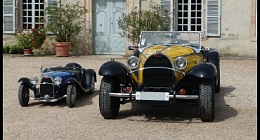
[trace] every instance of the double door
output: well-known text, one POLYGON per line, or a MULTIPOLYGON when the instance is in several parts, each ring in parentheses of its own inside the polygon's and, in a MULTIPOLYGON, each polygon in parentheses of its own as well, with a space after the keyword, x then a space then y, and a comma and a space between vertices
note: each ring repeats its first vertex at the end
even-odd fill
POLYGON ((94 33, 94 53, 97 54, 124 54, 125 52, 126 37, 122 35, 123 31, 118 27, 118 21, 121 16, 122 18, 122 14, 126 12, 126 4, 125 0, 95 0, 93 7, 93 17, 94 33))

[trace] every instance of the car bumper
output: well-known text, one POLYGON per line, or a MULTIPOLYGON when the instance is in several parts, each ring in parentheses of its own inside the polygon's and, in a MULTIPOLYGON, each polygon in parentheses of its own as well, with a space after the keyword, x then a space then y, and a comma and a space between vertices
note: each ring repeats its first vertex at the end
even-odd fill
POLYGON ((145 92, 141 91, 140 93, 139 91, 135 93, 109 93, 109 95, 113 97, 128 98, 135 98, 135 100, 143 100, 160 101, 169 101, 171 99, 197 99, 199 98, 198 95, 176 95, 175 93, 172 95, 171 96, 169 92, 147 92, 147 91, 145 92))

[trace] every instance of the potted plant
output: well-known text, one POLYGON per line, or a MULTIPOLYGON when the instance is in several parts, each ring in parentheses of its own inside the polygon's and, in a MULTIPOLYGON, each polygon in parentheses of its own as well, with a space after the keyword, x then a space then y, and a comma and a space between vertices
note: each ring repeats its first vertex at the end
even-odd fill
POLYGON ((24 55, 30 55, 34 54, 32 52, 33 49, 39 49, 44 42, 44 41, 46 38, 46 30, 43 25, 39 25, 39 26, 30 30, 31 29, 24 29, 24 31, 16 36, 18 40, 18 47, 20 47, 24 49, 24 55))
POLYGON ((24 55, 30 55, 34 54, 32 52, 33 47, 32 43, 33 45, 32 40, 32 35, 30 31, 28 30, 25 31, 20 34, 16 36, 18 40, 18 47, 20 47, 24 49, 24 55))
POLYGON ((71 37, 74 36, 78 35, 81 31, 84 25, 84 21, 82 17, 86 12, 87 14, 87 9, 84 7, 79 5, 79 1, 75 3, 67 3, 63 5, 56 2, 51 3, 45 10, 47 16, 49 17, 46 19, 47 23, 47 31, 54 35, 55 43, 54 41, 53 44, 56 52, 56 56, 69 56, 69 52, 71 43, 71 37))

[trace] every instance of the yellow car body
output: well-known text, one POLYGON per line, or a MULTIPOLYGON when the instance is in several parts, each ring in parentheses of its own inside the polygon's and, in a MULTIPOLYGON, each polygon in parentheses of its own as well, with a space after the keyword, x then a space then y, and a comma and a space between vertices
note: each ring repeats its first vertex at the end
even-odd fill
POLYGON ((214 95, 220 91, 220 74, 219 53, 213 48, 205 48, 200 43, 200 38, 201 36, 199 32, 153 31, 142 31, 140 38, 140 42, 136 51, 133 45, 129 45, 129 50, 135 50, 135 52, 133 56, 128 57, 126 65, 113 59, 103 64, 99 70, 99 75, 103 77, 100 84, 99 103, 101 115, 106 119, 110 119, 114 118, 118 115, 120 103, 121 104, 132 101, 136 101, 141 104, 167 104, 178 103, 180 100, 198 104, 199 105, 200 117, 202 121, 214 121, 214 111, 215 103, 214 95))

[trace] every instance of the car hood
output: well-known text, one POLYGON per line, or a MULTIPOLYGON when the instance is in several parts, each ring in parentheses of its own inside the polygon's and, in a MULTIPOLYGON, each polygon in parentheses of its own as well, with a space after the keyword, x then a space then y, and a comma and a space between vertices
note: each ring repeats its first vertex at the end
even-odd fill
POLYGON ((70 72, 56 71, 52 71, 48 72, 42 73, 42 77, 47 76, 49 76, 53 78, 58 77, 66 77, 71 76, 71 73, 70 72))
POLYGON ((161 51, 161 53, 171 58, 172 58, 185 55, 191 54, 195 52, 192 48, 184 46, 168 46, 170 47, 164 46, 151 46, 147 48, 143 51, 143 53, 146 57, 147 58, 151 55, 155 54, 157 52, 161 51))

